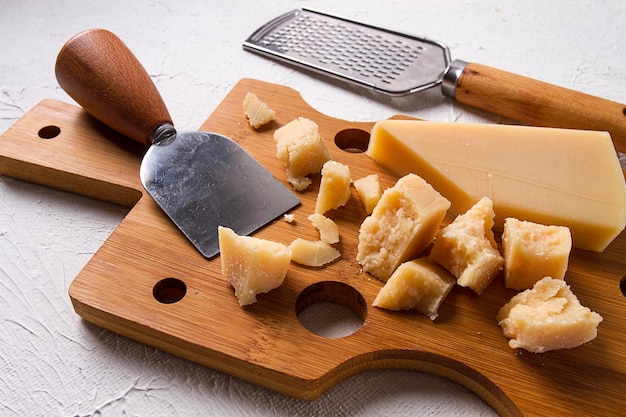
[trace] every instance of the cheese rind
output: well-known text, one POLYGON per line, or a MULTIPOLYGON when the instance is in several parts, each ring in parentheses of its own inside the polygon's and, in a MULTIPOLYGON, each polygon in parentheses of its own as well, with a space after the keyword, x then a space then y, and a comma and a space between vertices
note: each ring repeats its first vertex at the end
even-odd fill
POLYGON ((219 226, 218 233, 222 274, 233 287, 237 298, 241 306, 252 304, 257 301, 256 294, 267 292, 282 285, 291 261, 291 252, 288 247, 280 243, 249 236, 239 236, 230 228, 219 226))
POLYGON ((287 178, 288 182, 298 191, 304 190, 311 184, 311 180, 307 176, 311 174, 319 173, 325 163, 332 158, 325 146, 322 138, 319 133, 318 125, 308 118, 300 117, 281 127, 274 132, 274 139, 276 143, 277 157, 282 161, 286 168, 287 178))
POLYGON ((599 314, 581 305, 579 301, 564 280, 545 277, 536 283, 532 289, 526 290, 516 295, 505 305, 499 311, 496 318, 506 337, 510 338, 509 342, 510 348, 522 348, 531 352, 540 353, 552 350, 573 348, 593 340, 597 335, 597 326, 603 319, 599 314))
POLYGON ((451 213, 456 214, 463 212, 485 195, 494 202, 495 228, 501 232, 505 218, 511 217, 543 224, 569 226, 575 247, 601 252, 626 227, 626 188, 622 171, 610 135, 605 132, 517 126, 428 122, 408 120, 385 120, 377 123, 372 130, 367 155, 399 177, 410 172, 420 175, 452 203, 451 213))
POLYGON ((385 282, 401 263, 415 258, 432 242, 451 203, 443 197, 421 178, 414 174, 408 174, 398 180, 394 186, 384 191, 383 195, 371 214, 362 223, 360 227, 356 260, 362 266, 364 271, 385 282))
POLYGON ((459 215, 448 225, 441 229, 436 238, 430 253, 431 258, 436 261, 455 276, 459 285, 470 288, 480 295, 503 268, 504 260, 498 250, 492 229, 494 216, 492 203, 489 198, 484 197, 465 213, 459 215))
POLYGON ((394 272, 377 295, 372 306, 396 311, 414 309, 434 320, 437 318, 439 307, 455 284, 456 280, 448 271, 427 257, 424 257, 402 263, 394 272))
POLYGON ((506 218, 502 238, 503 255, 505 262, 504 269, 505 287, 520 290, 530 289, 538 281, 547 276, 557 279, 563 279, 567 270, 572 243, 570 231, 567 227, 559 226, 543 225, 511 218, 506 218))
POLYGON ((348 166, 339 162, 332 160, 325 162, 321 170, 321 176, 320 186, 316 202, 315 213, 322 214, 329 210, 336 209, 346 204, 351 195, 350 187, 351 181, 350 170, 348 166))

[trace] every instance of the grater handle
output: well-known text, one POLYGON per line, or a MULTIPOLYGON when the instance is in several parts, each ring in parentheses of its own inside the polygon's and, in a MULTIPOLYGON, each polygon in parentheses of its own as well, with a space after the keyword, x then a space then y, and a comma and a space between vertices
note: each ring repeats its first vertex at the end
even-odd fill
POLYGON ((443 79, 442 88, 443 93, 461 103, 497 114, 525 123, 538 126, 608 131, 611 135, 616 149, 621 152, 626 152, 626 105, 540 81, 479 64, 455 60, 449 67, 443 79))

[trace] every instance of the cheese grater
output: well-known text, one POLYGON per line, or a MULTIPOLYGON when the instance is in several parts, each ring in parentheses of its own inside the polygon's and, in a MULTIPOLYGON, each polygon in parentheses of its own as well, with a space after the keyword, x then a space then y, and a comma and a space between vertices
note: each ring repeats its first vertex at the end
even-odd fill
POLYGON ((272 20, 255 31, 243 44, 244 49, 392 96, 403 96, 439 86, 443 95, 462 103, 531 125, 551 127, 609 131, 618 150, 626 153, 626 105, 507 72, 480 64, 451 59, 448 47, 443 43, 374 26, 311 9, 301 8, 286 13, 272 20))
POLYGON ((321 12, 303 8, 291 11, 276 18, 254 32, 243 44, 245 49, 267 55, 283 61, 390 95, 405 95, 421 91, 435 86, 441 83, 443 72, 449 66, 450 58, 448 47, 443 44, 423 38, 379 28, 321 12))

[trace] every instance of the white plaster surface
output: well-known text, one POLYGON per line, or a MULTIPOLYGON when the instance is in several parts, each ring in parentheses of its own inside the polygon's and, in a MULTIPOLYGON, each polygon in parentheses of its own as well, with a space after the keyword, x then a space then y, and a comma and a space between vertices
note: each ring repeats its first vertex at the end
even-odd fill
MULTIPOLYGON (((297 7, 311 7, 444 42, 451 48, 452 57, 482 63, 621 102, 626 102, 626 2, 619 0, 487 0, 297 1, 277 0, 183 1, 141 0, 133 1, 3 0, 0 4, 0 133, 8 128, 42 99, 53 98, 73 102, 56 84, 53 70, 55 57, 64 42, 83 29, 100 26, 114 31, 127 43, 147 69, 162 94, 176 125, 182 129, 197 129, 239 79, 247 76, 285 85, 298 89, 307 101, 322 112, 342 119, 371 121, 402 113, 433 120, 487 122, 501 121, 498 117, 458 106, 434 90, 411 98, 391 99, 342 86, 243 51, 240 44, 254 29, 277 15, 297 7)), ((490 416, 496 414, 476 396, 458 384, 426 374, 407 371, 372 371, 346 380, 312 403, 295 400, 143 345, 83 322, 73 311, 67 292, 70 282, 127 213, 123 208, 0 176, 0 416, 371 416, 490 416)))

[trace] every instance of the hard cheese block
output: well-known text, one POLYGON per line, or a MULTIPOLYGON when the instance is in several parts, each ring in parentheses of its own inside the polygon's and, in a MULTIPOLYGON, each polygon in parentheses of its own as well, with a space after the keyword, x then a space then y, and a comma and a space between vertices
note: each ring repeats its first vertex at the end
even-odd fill
POLYGON ((605 132, 499 125, 426 122, 411 120, 384 120, 373 126, 367 155, 399 177, 411 172, 421 176, 450 201, 452 214, 463 213, 484 196, 491 198, 494 204, 496 230, 501 230, 506 217, 512 217, 544 224, 568 226, 572 233, 573 246, 601 252, 623 230, 626 223, 626 190, 622 171, 610 135, 605 132))

